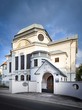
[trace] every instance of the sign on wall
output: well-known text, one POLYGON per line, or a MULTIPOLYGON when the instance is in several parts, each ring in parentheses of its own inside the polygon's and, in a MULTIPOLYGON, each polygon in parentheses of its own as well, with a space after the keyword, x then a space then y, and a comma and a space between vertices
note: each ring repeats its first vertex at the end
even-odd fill
POLYGON ((24 86, 28 86, 28 83, 27 82, 23 82, 22 86, 23 85, 24 86))

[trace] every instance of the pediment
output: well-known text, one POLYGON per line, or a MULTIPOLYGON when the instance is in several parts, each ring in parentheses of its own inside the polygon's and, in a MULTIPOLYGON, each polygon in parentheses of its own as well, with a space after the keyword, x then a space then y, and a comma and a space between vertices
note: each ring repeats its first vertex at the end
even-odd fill
POLYGON ((50 63, 44 62, 46 63, 42 64, 42 66, 37 70, 35 74, 38 75, 40 75, 42 73, 58 73, 57 69, 53 68, 52 65, 48 64, 50 63))
POLYGON ((47 60, 45 60, 45 61, 38 69, 35 73, 35 75, 40 75, 42 73, 51 73, 58 74, 62 76, 66 77, 66 75, 56 67, 50 62, 47 60))
POLYGON ((17 49, 25 47, 27 47, 31 44, 30 43, 28 40, 24 39, 23 39, 19 41, 18 40, 17 49))

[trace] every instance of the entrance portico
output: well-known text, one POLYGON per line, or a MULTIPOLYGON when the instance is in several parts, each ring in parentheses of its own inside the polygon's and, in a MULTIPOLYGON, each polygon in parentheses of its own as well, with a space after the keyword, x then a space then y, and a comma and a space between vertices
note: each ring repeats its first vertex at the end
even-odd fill
POLYGON ((52 74, 47 72, 46 74, 45 72, 42 78, 42 92, 48 92, 53 93, 54 91, 54 78, 52 74))
POLYGON ((62 72, 51 63, 47 60, 44 61, 44 62, 40 67, 35 73, 37 85, 37 90, 35 91, 40 92, 46 92, 55 93, 55 83, 61 81, 61 78, 63 82, 64 81, 64 77, 66 77, 62 72))

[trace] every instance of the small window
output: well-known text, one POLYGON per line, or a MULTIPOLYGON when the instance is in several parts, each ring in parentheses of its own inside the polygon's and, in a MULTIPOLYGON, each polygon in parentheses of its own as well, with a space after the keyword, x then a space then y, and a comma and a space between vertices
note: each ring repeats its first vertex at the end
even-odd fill
POLYGON ((35 59, 34 62, 34 67, 37 66, 38 66, 38 59, 35 59))
POLYGON ((18 57, 19 56, 15 57, 15 70, 18 70, 18 57))
POLYGON ((29 75, 27 75, 26 78, 27 81, 30 81, 31 80, 31 76, 29 75))
POLYGON ((30 69, 30 64, 31 66, 30 62, 31 64, 31 54, 27 54, 26 59, 26 69, 30 69))
POLYGON ((24 81, 24 75, 21 75, 21 81, 24 81))
POLYGON ((59 58, 55 58, 55 62, 59 62, 59 58))
POLYGON ((18 81, 18 75, 15 76, 15 81, 18 81))
POLYGON ((11 73, 11 62, 9 62, 9 73, 11 73))
POLYGON ((21 55, 21 70, 24 69, 24 55, 21 55))
POLYGON ((55 75, 58 76, 58 74, 55 75))
POLYGON ((44 36, 41 34, 39 34, 38 37, 39 40, 42 41, 44 40, 44 36))

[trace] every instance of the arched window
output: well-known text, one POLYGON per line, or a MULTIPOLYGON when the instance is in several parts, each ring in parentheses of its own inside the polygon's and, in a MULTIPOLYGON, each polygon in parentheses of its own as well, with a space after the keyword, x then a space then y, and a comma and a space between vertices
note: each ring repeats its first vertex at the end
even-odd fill
POLYGON ((26 75, 26 80, 29 81, 31 80, 31 76, 30 75, 26 75))
POLYGON ((24 75, 21 75, 21 81, 24 81, 24 75))
POLYGON ((18 81, 18 75, 15 76, 15 81, 18 81))

